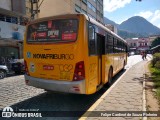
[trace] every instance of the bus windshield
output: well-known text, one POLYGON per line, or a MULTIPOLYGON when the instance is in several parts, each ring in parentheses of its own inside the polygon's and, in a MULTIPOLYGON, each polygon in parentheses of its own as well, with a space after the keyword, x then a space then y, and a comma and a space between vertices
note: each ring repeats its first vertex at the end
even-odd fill
POLYGON ((78 20, 76 19, 68 19, 62 20, 62 19, 60 20, 53 20, 41 22, 32 24, 28 26, 27 37, 27 41, 28 43, 47 42, 69 42, 76 41, 77 37, 78 29, 78 20))

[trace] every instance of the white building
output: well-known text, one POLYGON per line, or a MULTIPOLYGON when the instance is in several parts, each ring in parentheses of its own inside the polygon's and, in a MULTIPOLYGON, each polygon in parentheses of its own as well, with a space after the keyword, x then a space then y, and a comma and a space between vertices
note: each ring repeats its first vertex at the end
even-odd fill
POLYGON ((129 38, 127 39, 126 40, 126 41, 129 47, 129 51, 132 52, 134 52, 138 54, 142 51, 149 51, 150 49, 151 43, 149 38, 130 38, 132 39, 129 38))
POLYGON ((23 20, 27 19, 27 16, 25 16, 25 0, 0 0, 0 57, 4 57, 4 58, 8 59, 12 57, 18 58, 22 58, 23 56, 22 44, 24 35, 25 27, 25 21, 23 20))

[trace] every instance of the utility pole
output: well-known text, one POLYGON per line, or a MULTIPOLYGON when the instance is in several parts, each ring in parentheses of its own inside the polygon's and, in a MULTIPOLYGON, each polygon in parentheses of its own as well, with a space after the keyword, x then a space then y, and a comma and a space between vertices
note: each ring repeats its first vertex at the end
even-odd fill
POLYGON ((38 8, 38 4, 39 0, 30 0, 31 6, 31 19, 35 19, 35 15, 39 12, 38 8), (35 9, 35 7, 36 7, 36 8, 35 9))

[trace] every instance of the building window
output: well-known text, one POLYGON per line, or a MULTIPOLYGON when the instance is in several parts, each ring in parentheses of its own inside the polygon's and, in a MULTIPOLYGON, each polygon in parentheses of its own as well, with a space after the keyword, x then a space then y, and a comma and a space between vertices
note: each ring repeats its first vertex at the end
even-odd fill
POLYGON ((89 14, 88 15, 88 16, 96 20, 96 19, 93 15, 89 14))
POLYGON ((83 8, 82 10, 82 14, 83 13, 87 15, 87 10, 86 12, 83 8))
POLYGON ((103 18, 103 13, 101 13, 101 18, 103 18))
POLYGON ((4 15, 0 15, 0 21, 6 21, 6 17, 4 15))
POLYGON ((2 21, 16 24, 18 23, 18 19, 16 17, 8 16, 7 16, 0 14, 0 21, 2 21))
POLYGON ((87 0, 82 0, 83 3, 87 5, 87 0))
POLYGON ((97 14, 100 18, 101 16, 101 15, 100 11, 97 10, 97 14))
POLYGON ((142 43, 140 43, 140 46, 142 46, 142 43))
POLYGON ((77 5, 75 3, 75 11, 79 13, 81 12, 81 8, 77 5))
POLYGON ((97 2, 99 2, 102 6, 103 4, 103 0, 97 0, 97 2))
POLYGON ((89 2, 87 2, 88 7, 93 11, 96 12, 96 8, 89 2))
POLYGON ((147 46, 147 43, 145 43, 145 46, 147 46))

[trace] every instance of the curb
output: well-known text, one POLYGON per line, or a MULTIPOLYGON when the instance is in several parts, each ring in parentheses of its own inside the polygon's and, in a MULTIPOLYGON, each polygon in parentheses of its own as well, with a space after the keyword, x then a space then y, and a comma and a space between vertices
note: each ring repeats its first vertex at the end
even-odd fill
MULTIPOLYGON (((143 102, 142 109, 144 111, 146 111, 146 94, 145 87, 145 83, 146 77, 145 79, 145 74, 142 76, 144 77, 143 84, 143 95, 142 104, 143 102)), ((147 117, 143 117, 143 120, 147 120, 147 117)))
MULTIPOLYGON (((145 83, 146 79, 146 72, 147 74, 146 69, 146 65, 148 65, 148 63, 152 60, 147 61, 147 62, 144 66, 144 71, 145 69, 143 76, 144 77, 143 84, 143 95, 142 104, 143 102, 142 109, 143 111, 147 111, 146 106, 147 106, 146 101, 146 92, 145 87, 146 81, 145 83)), ((143 120, 147 120, 147 117, 143 117, 143 120)))

